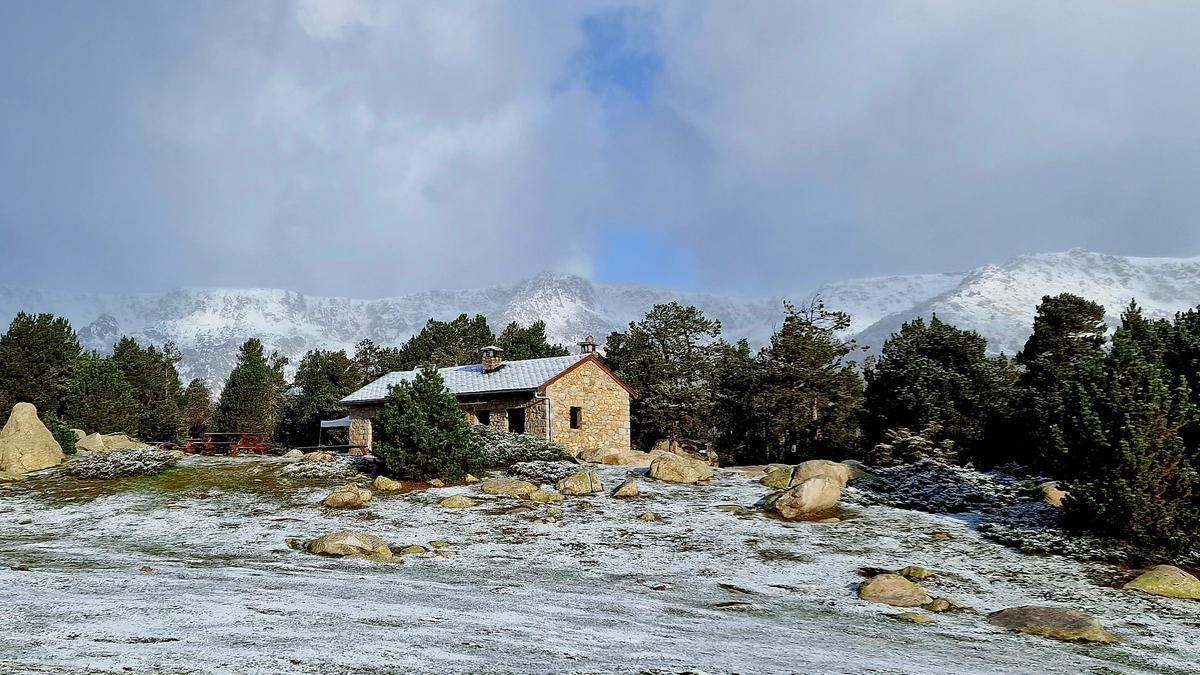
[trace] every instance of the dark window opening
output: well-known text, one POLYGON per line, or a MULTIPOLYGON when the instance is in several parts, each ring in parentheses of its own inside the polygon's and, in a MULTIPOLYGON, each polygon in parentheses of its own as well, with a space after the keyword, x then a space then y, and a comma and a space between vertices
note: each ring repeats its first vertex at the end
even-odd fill
POLYGON ((525 408, 514 408, 508 410, 508 430, 512 433, 516 433, 521 434, 525 433, 525 408))
POLYGON ((582 425, 582 407, 570 407, 570 427, 573 429, 580 429, 582 425))
POLYGON ((480 425, 484 425, 486 426, 490 425, 490 411, 484 410, 480 410, 475 412, 476 419, 480 425))

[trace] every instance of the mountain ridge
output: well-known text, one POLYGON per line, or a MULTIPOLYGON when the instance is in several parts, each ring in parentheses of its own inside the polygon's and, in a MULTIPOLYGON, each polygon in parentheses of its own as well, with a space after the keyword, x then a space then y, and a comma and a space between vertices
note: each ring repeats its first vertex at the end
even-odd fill
POLYGON ((571 346, 588 334, 601 338, 642 317, 653 304, 675 300, 700 307, 709 317, 721 319, 724 337, 763 345, 782 321, 784 299, 800 302, 819 295, 829 308, 850 312, 853 322, 847 333, 874 350, 906 320, 934 315, 985 335, 993 352, 1015 353, 1027 337, 1035 308, 1042 296, 1070 291, 1105 304, 1110 325, 1130 298, 1135 296, 1151 316, 1165 316, 1200 303, 1200 258, 1147 258, 1116 256, 1075 249, 1066 252, 1029 254, 964 272, 885 276, 845 280, 800 293, 762 297, 681 291, 626 284, 595 283, 571 274, 543 273, 510 285, 456 290, 437 290, 373 299, 307 295, 285 289, 181 288, 161 293, 101 294, 0 287, 0 321, 9 320, 18 311, 55 313, 70 319, 85 347, 106 353, 122 334, 156 345, 173 340, 185 356, 180 371, 185 378, 201 377, 218 389, 233 366, 239 345, 248 337, 258 337, 296 363, 305 351, 316 348, 353 350, 355 343, 367 337, 381 344, 399 345, 431 318, 448 320, 462 313, 485 315, 497 332, 512 320, 524 325, 544 319, 550 339, 571 346))

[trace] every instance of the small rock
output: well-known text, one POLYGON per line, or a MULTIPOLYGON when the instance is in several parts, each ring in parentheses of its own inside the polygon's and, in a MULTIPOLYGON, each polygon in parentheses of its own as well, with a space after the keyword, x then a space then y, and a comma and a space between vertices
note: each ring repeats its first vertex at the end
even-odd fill
POLYGON ((78 451, 93 452, 104 452, 106 449, 103 436, 97 432, 86 436, 76 441, 75 448, 78 451))
POLYGON ((888 616, 893 619, 906 622, 920 624, 927 624, 936 623, 936 620, 928 614, 916 612, 903 612, 896 614, 889 614, 888 616))
POLYGON ((324 506, 332 508, 352 509, 361 508, 372 499, 372 494, 370 490, 351 485, 337 488, 321 502, 324 506))
POLYGON ((445 482, 439 479, 435 478, 427 482, 432 487, 436 488, 440 488, 445 487, 445 482))
POLYGON ((1063 507, 1063 499, 1069 495, 1069 493, 1059 488, 1058 482, 1050 481, 1036 486, 1041 491, 1044 502, 1056 507, 1063 507))
POLYGON ((301 543, 293 539, 287 541, 290 547, 302 549, 315 554, 339 557, 354 556, 383 559, 392 558, 392 553, 386 542, 376 536, 367 533, 347 531, 341 531, 322 536, 316 539, 301 543))
POLYGON ((911 581, 918 582, 934 577, 934 572, 926 568, 918 566, 908 566, 896 573, 911 581))
POLYGON ((941 531, 937 531, 930 534, 931 538, 935 541, 945 541, 952 540, 953 536, 948 532, 941 531))
POLYGON ((442 540, 436 540, 429 542, 429 546, 436 549, 444 548, 450 546, 449 542, 442 540))
POLYGON ((560 508, 555 507, 551 507, 546 510, 547 515, 552 516, 560 516, 564 511, 560 508))
POLYGON ((1110 644, 1120 642, 1116 635, 1104 628, 1096 618, 1085 612, 1069 608, 1045 606, 1022 606, 993 613, 988 618, 988 622, 996 626, 1016 631, 1064 641, 1087 642, 1110 644))
POLYGON ((630 475, 627 479, 610 494, 615 498, 634 498, 640 496, 640 491, 638 483, 634 475, 630 475))
POLYGON ((480 482, 480 479, 471 474, 467 474, 464 478, 464 482, 467 484, 476 484, 480 482))
POLYGON ((503 477, 489 479, 483 482, 481 489, 485 494, 515 497, 526 497, 538 489, 538 486, 527 481, 503 477))
POLYGON ((598 476, 594 470, 588 469, 558 480, 555 486, 558 491, 565 495, 577 496, 597 493, 603 490, 603 486, 598 476))
POLYGON ((332 461, 335 457, 333 453, 321 451, 315 451, 303 454, 303 461, 308 462, 319 462, 332 461))
POLYGON ((561 502, 566 498, 563 495, 552 491, 538 489, 528 495, 527 498, 535 502, 542 503, 561 502))
POLYGON ((859 597, 865 600, 886 604, 898 607, 919 607, 929 603, 933 600, 917 585, 905 578, 897 574, 886 573, 873 576, 861 583, 858 590, 859 597))
POLYGON ((429 552, 429 549, 420 545, 409 545, 400 549, 396 553, 400 555, 421 554, 429 552))
POLYGON ((926 610, 937 613, 950 612, 970 612, 974 610, 969 606, 944 597, 935 597, 931 602, 924 606, 926 610))
POLYGON ((659 455, 651 462, 648 475, 652 478, 669 482, 692 484, 709 481, 715 476, 709 465, 703 461, 685 457, 671 453, 664 453, 659 455))
POLYGON ((1149 569, 1132 581, 1124 585, 1123 588, 1160 596, 1174 598, 1200 600, 1200 580, 1180 568, 1168 565, 1159 565, 1149 569))
POLYGON ((443 549, 435 551, 436 555, 445 558, 450 558, 458 556, 460 554, 456 551, 443 549))
POLYGON ((648 511, 640 515, 639 519, 643 521, 650 522, 658 521, 659 519, 658 515, 653 512, 648 511))
POLYGON ((287 458, 296 459, 300 459, 304 457, 304 453, 297 449, 292 449, 282 455, 282 457, 287 458))
POLYGON ((401 490, 404 486, 400 482, 384 476, 377 476, 372 483, 372 489, 381 492, 393 492, 401 490))
POLYGON ((143 565, 140 569, 141 572, 146 573, 152 573, 156 570, 150 566, 148 565, 143 565))
POLYGON ((481 502, 464 495, 453 495, 439 501, 439 505, 446 508, 452 508, 456 509, 473 507, 481 502))

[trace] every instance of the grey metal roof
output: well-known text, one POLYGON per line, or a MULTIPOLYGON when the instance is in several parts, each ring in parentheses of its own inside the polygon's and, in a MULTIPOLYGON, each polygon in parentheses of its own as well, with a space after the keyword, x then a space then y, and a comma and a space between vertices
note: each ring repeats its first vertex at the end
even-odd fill
MULTIPOLYGON (((568 368, 589 356, 584 354, 524 360, 507 361, 497 370, 485 373, 480 363, 438 369, 450 391, 458 396, 516 391, 532 391, 568 368)), ((342 399, 342 403, 349 404, 376 402, 385 398, 390 387, 403 381, 410 381, 415 378, 417 371, 400 371, 389 373, 342 399)))

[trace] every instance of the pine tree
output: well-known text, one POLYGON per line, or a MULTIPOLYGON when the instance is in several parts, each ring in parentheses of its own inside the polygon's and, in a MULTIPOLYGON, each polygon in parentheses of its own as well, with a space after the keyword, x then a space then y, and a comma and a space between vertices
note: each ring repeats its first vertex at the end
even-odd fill
POLYGON ((765 463, 767 459, 766 419, 762 413, 759 403, 764 376, 762 363, 751 350, 748 342, 743 339, 732 345, 721 341, 716 344, 709 381, 712 406, 713 445, 723 463, 738 465, 765 463))
POLYGON ((863 430, 870 447, 885 440, 889 430, 937 430, 939 438, 928 439, 938 445, 949 440, 954 449, 966 459, 988 459, 994 442, 999 440, 995 431, 1009 415, 1016 375, 1007 357, 987 357, 985 339, 977 333, 958 329, 934 316, 928 325, 920 318, 906 323, 884 344, 880 357, 867 367, 863 417, 863 430))
POLYGON ((211 392, 203 380, 196 378, 190 382, 183 394, 183 415, 189 436, 196 437, 208 430, 212 423, 214 412, 211 392))
POLYGON ((1101 305, 1070 294, 1044 297, 1037 309, 1032 333, 1021 352, 1016 355, 1014 362, 1022 369, 1018 379, 1016 398, 1013 414, 1006 426, 1015 442, 1008 444, 1010 455, 994 458, 998 461, 1010 459, 1051 471, 1059 470, 1065 453, 1061 430, 1065 409, 1065 396, 1078 379, 1084 366, 1103 353, 1107 327, 1104 321, 1105 311, 1101 305))
POLYGON ((484 316, 480 314, 471 319, 467 314, 462 314, 451 322, 446 322, 430 319, 422 330, 411 338, 400 350, 402 370, 411 370, 420 365, 429 364, 439 368, 480 362, 482 348, 493 344, 496 339, 484 316))
POLYGON ((231 373, 221 394, 215 416, 216 425, 221 431, 248 432, 272 434, 278 422, 282 406, 285 383, 283 369, 288 361, 276 353, 267 356, 262 342, 256 338, 250 338, 240 348, 237 364, 231 373))
POLYGON ((136 434, 138 426, 138 406, 132 391, 119 366, 111 359, 90 354, 80 359, 68 390, 66 404, 66 420, 84 430, 105 433, 119 433, 136 434))
POLYGON ((174 441, 185 433, 186 425, 181 406, 182 391, 177 366, 183 358, 172 342, 167 342, 161 351, 153 345, 144 348, 131 337, 122 337, 114 347, 112 358, 120 367, 126 380, 130 385, 139 408, 138 436, 149 440, 174 441))
POLYGON ((564 356, 568 355, 569 351, 563 346, 549 343, 545 333, 546 326, 544 321, 538 320, 525 329, 515 322, 511 322, 501 333, 497 338, 496 345, 504 349, 506 360, 520 360, 564 356))
POLYGON ((485 468, 482 453, 473 442, 470 427, 456 397, 447 389, 441 376, 433 368, 422 368, 411 382, 403 382, 391 388, 380 411, 374 419, 375 439, 375 452, 380 458, 386 473, 399 477, 419 479, 437 478, 456 479, 485 468))
POLYGON ((859 348, 853 341, 840 338, 839 334, 850 327, 849 314, 827 310, 818 298, 801 309, 786 303, 786 318, 761 355, 763 377, 758 397, 759 413, 766 421, 767 443, 767 461, 792 463, 817 457, 839 457, 849 455, 859 444, 858 420, 863 398, 863 385, 854 363, 847 357, 859 348))
POLYGON ((279 436, 282 441, 290 445, 315 445, 318 440, 321 420, 341 417, 347 414, 346 408, 340 404, 341 399, 353 392, 360 386, 361 377, 355 363, 342 351, 312 350, 305 354, 300 363, 292 386, 297 392, 287 402, 279 436))
POLYGON ((370 339, 364 339, 357 344, 353 360, 360 377, 359 386, 364 386, 391 372, 407 370, 411 369, 406 364, 404 355, 400 349, 395 347, 383 347, 378 345, 370 339))
POLYGON ((54 413, 61 416, 65 411, 67 395, 83 350, 67 319, 47 314, 32 315, 20 312, 13 320, 8 330, 0 339, 0 410, 5 414, 18 402, 32 402, 42 414, 54 413))
POLYGON ((605 358, 611 368, 640 395, 631 403, 632 433, 635 445, 647 449, 659 440, 707 440, 710 435, 712 401, 707 380, 717 348, 715 340, 720 334, 720 321, 706 319, 702 311, 693 306, 685 307, 676 302, 653 306, 642 321, 630 324, 627 332, 614 332, 608 337, 605 358))
MULTIPOLYGON (((1147 340, 1149 322, 1135 305, 1131 305, 1113 339, 1110 353, 1091 359, 1068 398, 1063 433, 1070 479, 1065 512, 1069 524, 1119 537, 1148 551, 1185 552, 1200 544, 1200 477, 1195 469, 1195 450, 1188 448, 1180 432, 1200 417, 1184 378, 1175 378, 1161 362, 1157 338, 1147 340)), ((1151 329, 1156 334, 1162 326, 1151 329)))

